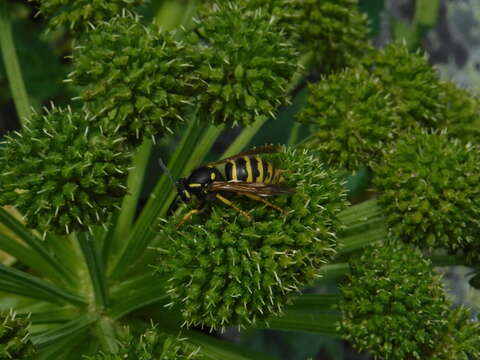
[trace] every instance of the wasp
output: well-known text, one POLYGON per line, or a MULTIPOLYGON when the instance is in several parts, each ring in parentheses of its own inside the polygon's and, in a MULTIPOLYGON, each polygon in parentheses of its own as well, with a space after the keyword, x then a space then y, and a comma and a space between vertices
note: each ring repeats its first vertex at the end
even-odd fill
MULTIPOLYGON (((182 178, 175 182, 178 197, 185 202, 190 202, 195 196, 200 204, 186 214, 177 225, 177 230, 191 217, 204 209, 209 202, 217 200, 233 208, 249 220, 251 220, 251 216, 232 202, 228 197, 231 193, 242 195, 260 202, 285 214, 284 210, 268 201, 264 198, 272 196, 293 193, 293 189, 285 185, 281 169, 276 169, 271 162, 262 159, 261 154, 281 152, 281 146, 268 145, 249 150, 221 160, 209 163, 197 168, 187 177, 182 178)), ((163 163, 159 163, 167 174, 168 170, 163 163)))

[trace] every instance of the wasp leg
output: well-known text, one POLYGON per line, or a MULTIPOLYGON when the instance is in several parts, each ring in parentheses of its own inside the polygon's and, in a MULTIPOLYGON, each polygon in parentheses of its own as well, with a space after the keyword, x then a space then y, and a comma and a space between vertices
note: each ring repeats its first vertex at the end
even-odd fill
POLYGON ((288 212, 274 204, 257 195, 249 193, 240 192, 237 194, 240 194, 250 198, 254 200, 262 202, 268 206, 269 206, 277 210, 285 215, 285 216, 288 215, 288 212))
POLYGON ((201 212, 205 207, 205 202, 203 202, 196 208, 191 210, 185 215, 183 217, 180 222, 176 225, 176 229, 178 230, 187 220, 195 214, 201 212))
POLYGON ((233 208, 239 212, 244 216, 250 221, 251 221, 251 216, 247 213, 239 208, 229 200, 221 195, 217 193, 216 195, 215 193, 215 197, 227 205, 233 208))

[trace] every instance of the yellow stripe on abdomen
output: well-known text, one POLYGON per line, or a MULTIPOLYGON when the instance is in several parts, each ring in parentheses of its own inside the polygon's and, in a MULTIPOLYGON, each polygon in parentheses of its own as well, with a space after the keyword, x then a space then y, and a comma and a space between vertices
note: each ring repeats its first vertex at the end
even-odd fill
POLYGON ((244 156, 243 158, 245 161, 246 170, 247 174, 246 182, 253 182, 253 171, 251 162, 249 157, 248 156, 244 156))

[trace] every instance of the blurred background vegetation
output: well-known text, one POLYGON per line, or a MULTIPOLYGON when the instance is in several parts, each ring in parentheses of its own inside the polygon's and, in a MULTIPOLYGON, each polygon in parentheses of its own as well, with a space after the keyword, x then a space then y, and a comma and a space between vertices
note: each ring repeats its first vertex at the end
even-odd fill
MULTIPOLYGON (((427 52, 431 63, 437 67, 443 78, 452 80, 476 93, 480 92, 480 0, 360 0, 360 8, 370 19, 371 37, 378 48, 394 40, 404 38, 411 50, 421 49, 427 52)), ((1 6, 9 9, 17 51, 31 105, 38 109, 51 101, 60 106, 68 105, 76 90, 62 82, 70 70, 70 62, 67 56, 71 51, 71 39, 68 31, 62 29, 47 33, 46 20, 36 15, 35 4, 24 0, 2 0, 1 6)), ((287 360, 314 359, 332 360, 353 359, 369 359, 369 355, 359 354, 340 341, 322 337, 313 334, 259 330, 239 333, 233 328, 223 335, 255 350, 263 351, 287 360)), ((307 90, 304 86, 297 89, 293 106, 281 110, 278 120, 267 122, 254 138, 251 145, 270 143, 288 143, 292 131, 298 131, 297 138, 301 138, 305 132, 302 127, 292 128, 294 115, 305 101, 307 90)), ((17 128, 19 123, 6 76, 3 61, 0 56, 0 135, 17 128)), ((457 304, 464 303, 474 307, 480 303, 479 295, 463 281, 455 281, 469 270, 462 268, 457 268, 446 273, 446 281, 457 304)), ((160 19, 166 26, 176 27, 175 23, 168 24, 168 15, 180 10, 189 0, 152 0, 142 15, 149 18, 160 12, 167 18, 160 19)), ((148 194, 160 173, 156 160, 157 156, 172 151, 160 142, 152 154, 149 175, 145 180, 144 195, 148 194)), ((225 131, 213 148, 211 158, 218 157, 240 130, 233 128, 225 131)), ((365 188, 365 176, 361 173, 349 183, 351 192, 365 188)), ((10 264, 13 259, 2 255, 1 262, 10 264)))

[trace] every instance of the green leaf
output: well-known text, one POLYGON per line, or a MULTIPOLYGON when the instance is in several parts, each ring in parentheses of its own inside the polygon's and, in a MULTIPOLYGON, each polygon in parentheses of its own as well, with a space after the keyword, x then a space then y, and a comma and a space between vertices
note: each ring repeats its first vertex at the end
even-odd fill
POLYGON ((190 342, 201 347, 201 352, 212 359, 233 360, 274 360, 277 358, 263 354, 247 350, 240 346, 220 340, 211 336, 205 335, 195 331, 185 330, 181 333, 187 336, 190 342))
POLYGON ((56 273, 52 268, 46 261, 30 248, 24 245, 15 239, 8 236, 4 234, 0 233, 0 249, 4 251, 14 257, 19 261, 24 264, 41 274, 54 278, 58 275, 56 273))
POLYGON ((80 233, 78 236, 78 241, 80 245, 90 277, 97 306, 102 307, 108 306, 108 288, 103 265, 101 257, 95 244, 95 240, 87 233, 80 233))
POLYGON ((386 239, 388 235, 387 229, 385 227, 383 223, 381 223, 378 228, 373 229, 359 234, 345 237, 340 237, 338 240, 338 254, 341 255, 347 254, 363 248, 379 241, 382 241, 386 239))
POLYGON ((133 311, 149 305, 161 302, 166 302, 169 298, 165 291, 165 283, 166 279, 155 273, 150 272, 143 275, 127 280, 112 288, 111 293, 112 304, 108 315, 115 320, 133 311))
POLYGON ((437 22, 439 12, 440 0, 416 0, 415 18, 415 22, 419 25, 421 25, 429 27, 433 27, 437 22))
POLYGON ((317 333, 328 336, 339 337, 340 335, 336 329, 336 323, 341 319, 341 315, 334 313, 316 312, 310 308, 308 311, 300 310, 294 310, 286 311, 284 316, 268 320, 268 323, 256 327, 284 330, 299 331, 317 333))
POLYGON ((86 304, 85 300, 78 296, 36 277, 19 270, 0 264, 0 287, 4 291, 32 298, 60 304, 65 303, 70 303, 76 305, 82 305, 86 304))
POLYGON ((102 252, 103 254, 104 263, 109 260, 110 246, 113 252, 118 251, 131 229, 137 208, 138 201, 141 193, 144 178, 153 143, 149 140, 146 140, 138 149, 134 156, 133 163, 133 167, 130 172, 127 182, 127 185, 129 192, 124 198, 120 212, 117 218, 115 219, 113 233, 111 237, 106 237, 102 252))
POLYGON ((0 4, 0 46, 6 71, 18 116, 20 121, 30 117, 30 108, 28 96, 25 87, 21 70, 19 64, 13 38, 11 25, 7 7, 7 3, 5 0, 1 6, 0 4))
POLYGON ((29 230, 22 224, 6 211, 2 208, 0 208, 0 223, 4 224, 4 225, 16 235, 26 244, 30 246, 40 256, 48 263, 52 271, 58 273, 58 277, 62 277, 67 283, 76 282, 76 276, 67 269, 63 263, 58 261, 47 252, 41 240, 31 234, 29 230))
POLYGON ((32 335, 32 341, 42 349, 46 348, 48 345, 53 344, 59 341, 67 341, 68 338, 79 337, 80 334, 98 320, 98 316, 93 314, 85 314, 80 316, 76 319, 70 321, 61 326, 56 327, 50 330, 45 331, 38 334, 32 335))
POLYGON ((30 314, 30 320, 34 325, 39 324, 45 324, 64 323, 72 320, 76 316, 76 313, 68 309, 57 309, 59 310, 45 311, 32 311, 30 314))

